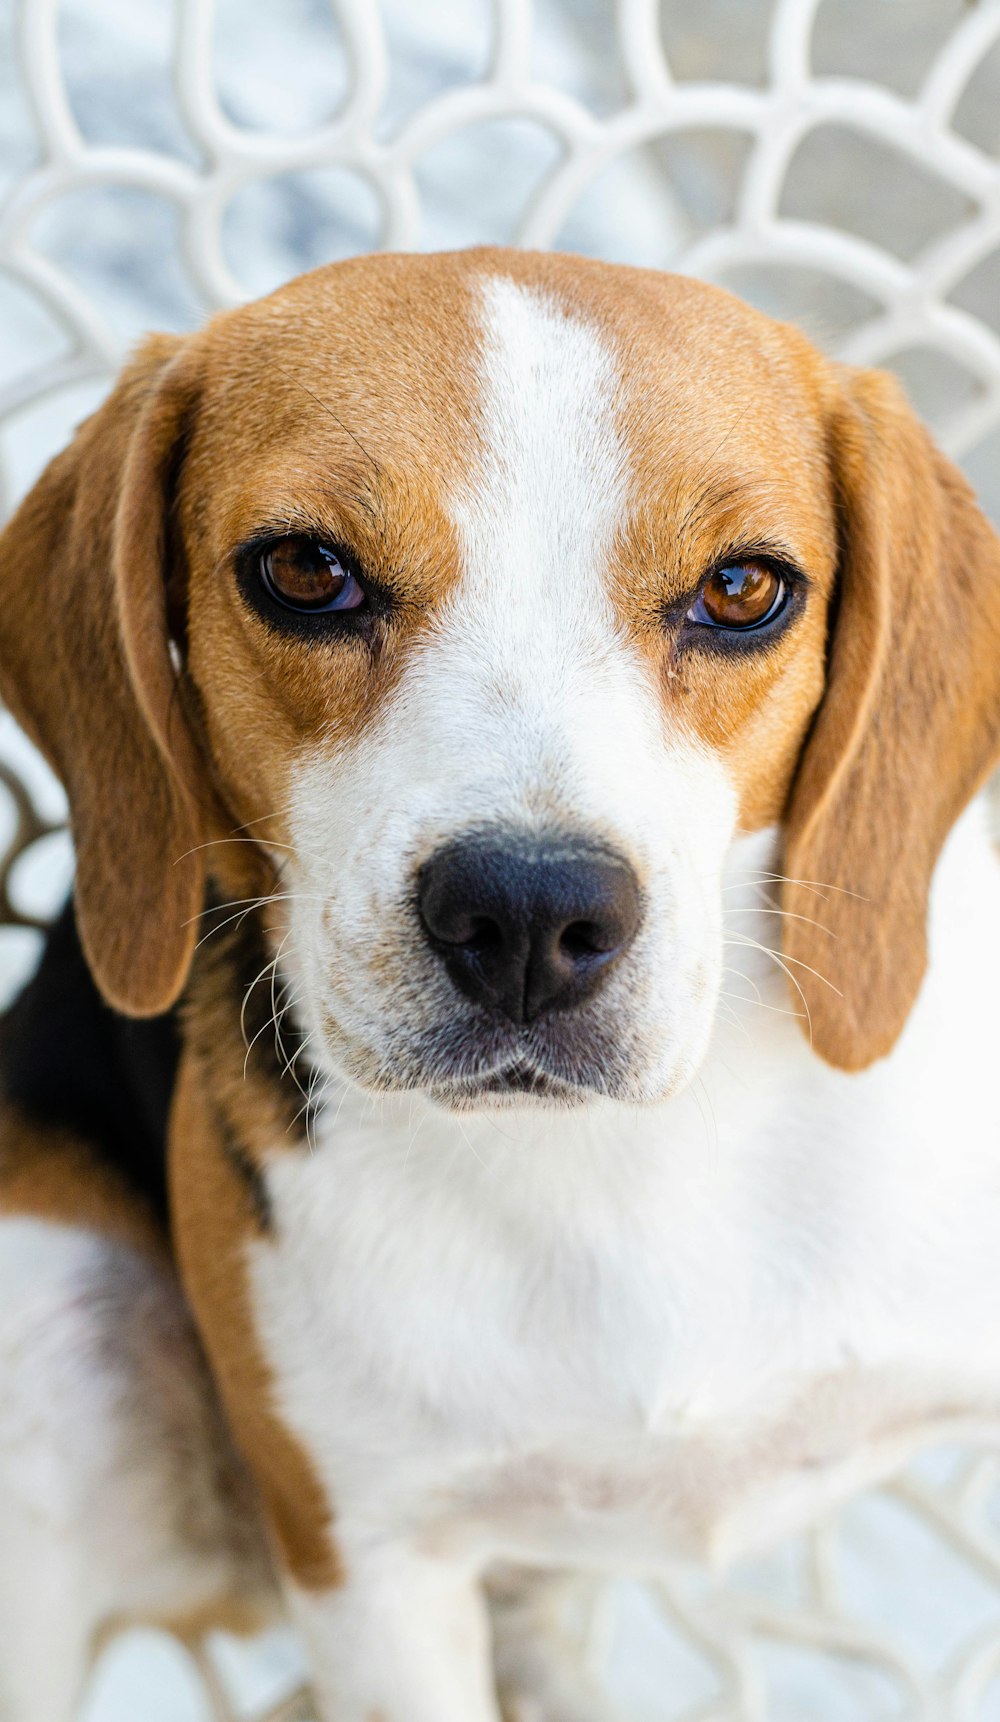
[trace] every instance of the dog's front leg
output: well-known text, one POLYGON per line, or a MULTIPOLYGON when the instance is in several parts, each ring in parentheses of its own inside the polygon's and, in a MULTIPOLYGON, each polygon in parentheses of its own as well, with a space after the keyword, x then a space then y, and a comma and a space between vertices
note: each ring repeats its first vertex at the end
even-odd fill
POLYGON ((317 1593, 290 1586, 292 1611, 308 1651, 321 1722, 500 1722, 491 1664, 488 1620, 484 1599, 474 1575, 463 1566, 419 1554, 408 1546, 383 1546, 347 1562, 338 1588, 317 1593))
POLYGON ((181 1064, 171 1121, 171 1168, 175 1232, 184 1281, 238 1445, 255 1476, 291 1608, 308 1650, 321 1722, 500 1722, 492 1673, 486 1605, 473 1571, 464 1563, 429 1557, 405 1541, 376 1543, 347 1500, 332 1499, 316 1463, 285 1422, 275 1398, 275 1379, 255 1316, 247 1269, 254 1247, 277 1248, 270 1217, 254 1186, 250 1155, 224 1130, 209 1076, 189 1053, 181 1064))

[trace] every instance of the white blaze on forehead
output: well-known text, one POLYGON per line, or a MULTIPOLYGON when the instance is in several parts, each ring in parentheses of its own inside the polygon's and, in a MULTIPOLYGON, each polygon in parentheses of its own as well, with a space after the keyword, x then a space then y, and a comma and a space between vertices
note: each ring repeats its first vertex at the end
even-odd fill
POLYGON ((578 652, 582 643, 608 641, 615 624, 606 584, 607 553, 625 511, 628 488, 625 457, 615 422, 614 403, 618 379, 613 356, 595 328, 566 314, 554 300, 503 277, 489 279, 482 287, 480 382, 481 457, 453 508, 463 548, 464 576, 454 605, 458 612, 474 611, 487 648, 515 647, 510 667, 525 677, 544 665, 552 674, 552 651, 565 663, 567 647, 578 652))
POLYGON ((479 443, 460 491, 449 499, 460 547, 461 574, 429 638, 416 654, 401 687, 408 749, 418 755, 417 772, 440 774, 434 791, 438 814, 459 829, 484 821, 563 823, 605 838, 632 856, 655 849, 648 816, 651 802, 666 808, 681 792, 670 776, 699 764, 705 750, 690 737, 665 732, 663 706, 647 662, 620 625, 612 593, 614 541, 628 515, 632 483, 615 411, 621 383, 614 350, 595 325, 570 315, 551 297, 497 276, 479 284, 481 340, 477 366, 479 443))
POLYGON ((295 787, 291 822, 306 887, 292 912, 297 982, 346 1069, 363 1081, 381 1080, 407 1046, 423 1071, 430 1038, 448 1035, 465 1008, 422 935, 412 907, 419 868, 436 850, 484 827, 587 836, 626 856, 638 872, 645 903, 641 932, 606 992, 606 1034, 628 1065, 629 1092, 643 1098, 668 1092, 696 1069, 710 1031, 720 956, 718 877, 735 818, 735 798, 720 759, 666 711, 651 664, 620 622, 611 587, 615 538, 627 517, 632 485, 615 413, 620 386, 613 350, 596 327, 567 315, 554 300, 497 277, 479 285, 481 335, 475 388, 479 435, 463 482, 449 500, 460 550, 460 577, 414 640, 389 699, 356 735, 325 741, 302 763, 295 787))

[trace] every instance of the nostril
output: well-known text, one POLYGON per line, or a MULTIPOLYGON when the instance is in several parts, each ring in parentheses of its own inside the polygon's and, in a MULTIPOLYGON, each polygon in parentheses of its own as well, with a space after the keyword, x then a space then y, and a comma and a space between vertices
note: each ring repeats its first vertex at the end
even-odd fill
POLYGON ((504 934, 498 923, 489 917, 480 916, 474 918, 467 933, 450 941, 461 946, 476 955, 486 955, 499 949, 504 941, 504 934))
POLYGON ((456 890, 450 877, 441 878, 425 872, 421 879, 418 901, 420 918, 427 933, 437 945, 478 954, 498 948, 503 942, 504 932, 496 917, 483 911, 482 906, 474 902, 474 894, 463 889, 461 879, 456 890))
POLYGON ((609 930, 589 921, 579 921, 567 926, 560 935, 559 944, 561 951, 576 962, 597 955, 603 955, 614 949, 619 941, 609 930))

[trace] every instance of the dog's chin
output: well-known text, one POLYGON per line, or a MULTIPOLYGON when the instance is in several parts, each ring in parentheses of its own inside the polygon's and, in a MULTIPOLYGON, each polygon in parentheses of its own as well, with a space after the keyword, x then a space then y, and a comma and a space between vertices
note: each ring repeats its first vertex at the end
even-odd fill
POLYGON ((456 1074, 446 1070, 427 1069, 372 1056, 343 1057, 343 1048, 335 1063, 335 1076, 370 1094, 421 1095, 448 1112, 468 1112, 518 1108, 525 1110, 577 1108, 610 1097, 608 1088, 598 1077, 592 1082, 554 1075, 525 1061, 512 1060, 504 1065, 474 1073, 456 1074))
POLYGON ((572 1081, 550 1074, 527 1063, 515 1061, 487 1074, 459 1079, 451 1078, 425 1084, 425 1093, 434 1103, 452 1112, 488 1111, 518 1109, 564 1110, 578 1108, 605 1096, 605 1089, 584 1082, 572 1081))
POLYGON ((602 1099, 627 1098, 615 1092, 619 1085, 607 1070, 575 1068, 571 1074, 553 1071, 544 1060, 508 1051, 499 1055, 494 1047, 478 1058, 466 1055, 460 1060, 427 1055, 426 1048, 415 1054, 413 1048, 377 1050, 334 1030, 328 1016, 325 1025, 320 1063, 331 1077, 370 1094, 422 1095, 436 1105, 451 1112, 492 1111, 499 1109, 575 1109, 602 1099))
POLYGON ((328 1008, 323 1014, 320 1060, 330 1075, 370 1094, 422 1096, 438 1107, 453 1113, 507 1110, 577 1110, 605 1102, 644 1106, 669 1099, 688 1084, 700 1062, 701 1046, 669 1049, 661 1046, 651 1059, 645 1046, 620 1028, 612 1035, 604 1023, 591 1033, 566 1033, 561 1024, 541 1023, 527 1032, 513 1032, 508 1025, 464 1020, 438 1024, 416 1036, 401 1032, 360 1036, 346 1032, 328 1008))

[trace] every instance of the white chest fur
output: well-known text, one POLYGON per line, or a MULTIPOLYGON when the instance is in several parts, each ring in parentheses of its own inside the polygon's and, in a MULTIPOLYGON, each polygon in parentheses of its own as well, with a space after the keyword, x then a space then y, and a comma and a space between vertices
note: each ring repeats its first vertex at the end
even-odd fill
MULTIPOLYGON (((644 1566, 676 1553, 729 1555, 777 1535, 894 1462, 920 1439, 991 1418, 1000 1394, 1000 1086, 995 1079, 995 988, 1000 969, 1000 878, 977 806, 956 830, 938 872, 932 922, 932 970, 905 1035, 891 1058, 860 1077, 833 1072, 816 1060, 790 1016, 783 977, 755 955, 752 975, 765 1007, 738 1005, 743 1030, 721 1024, 699 1080, 676 1100, 640 1111, 604 1102, 574 1113, 539 1111, 456 1118, 416 1100, 374 1101, 350 1091, 328 1106, 313 1154, 276 1150, 267 1173, 275 1217, 275 1239, 253 1245, 252 1279, 258 1328, 275 1374, 280 1408, 325 1479, 346 1537, 404 1535, 473 1555, 644 1566)), ((739 866, 762 866, 763 839, 740 845, 739 866)), ((746 947, 732 958, 749 975, 746 947)))

